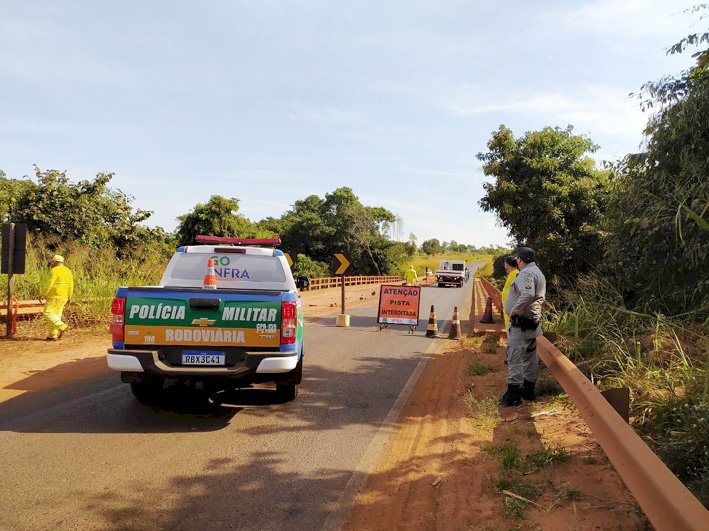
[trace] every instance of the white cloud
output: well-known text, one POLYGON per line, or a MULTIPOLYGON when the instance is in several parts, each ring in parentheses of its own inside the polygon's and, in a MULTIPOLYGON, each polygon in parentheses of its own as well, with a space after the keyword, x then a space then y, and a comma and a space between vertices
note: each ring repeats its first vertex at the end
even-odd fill
POLYGON ((549 13, 547 17, 548 22, 563 27, 568 31, 579 31, 610 35, 615 39, 626 40, 634 40, 650 38, 656 42, 661 41, 663 36, 669 39, 682 36, 686 31, 689 22, 696 21, 696 17, 684 12, 698 2, 691 0, 598 0, 577 5, 567 2, 563 3, 563 8, 549 13), (657 16, 663 12, 666 16, 657 16))
POLYGON ((613 136, 631 136, 639 138, 647 120, 647 116, 640 110, 638 101, 631 98, 622 87, 598 85, 545 93, 514 92, 507 95, 501 94, 491 94, 475 86, 451 86, 442 97, 440 104, 455 116, 467 117, 491 113, 502 115, 520 115, 545 118, 546 122, 557 125, 574 124, 577 130, 586 131, 592 136, 602 134, 613 136))

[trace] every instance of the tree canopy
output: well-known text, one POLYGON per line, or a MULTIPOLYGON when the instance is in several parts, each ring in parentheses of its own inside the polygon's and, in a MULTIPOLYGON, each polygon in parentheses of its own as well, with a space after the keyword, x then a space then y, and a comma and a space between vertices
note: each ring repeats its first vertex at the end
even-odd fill
POLYGON ((3 173, 0 177, 0 194, 3 220, 27 224, 29 231, 40 234, 49 239, 72 240, 92 246, 109 246, 125 251, 149 241, 165 240, 166 236, 162 229, 152 229, 139 225, 151 216, 152 212, 132 207, 132 198, 118 190, 112 189, 108 186, 114 174, 99 172, 93 180, 84 180, 74 183, 70 182, 65 172, 54 170, 43 171, 35 165, 35 179, 8 180, 3 173))
POLYGON ((546 127, 539 131, 528 132, 516 139, 510 129, 502 124, 488 142, 488 152, 478 154, 478 159, 482 161, 484 174, 496 180, 484 184, 485 194, 479 203, 483 210, 496 213, 515 239, 534 248, 541 262, 550 273, 568 276, 593 268, 601 256, 601 216, 608 197, 608 172, 598 170, 589 155, 598 148, 589 138, 573 134, 573 128, 546 127))
POLYGON ((212 195, 207 203, 199 203, 189 212, 178 217, 179 223, 175 234, 180 245, 187 245, 196 243, 196 236, 200 234, 216 236, 251 238, 273 236, 272 232, 267 229, 259 227, 243 216, 238 214, 239 200, 235 198, 227 198, 217 195, 212 195))
POLYGON ((381 207, 369 207, 362 204, 359 199, 350 188, 342 187, 337 189, 321 198, 315 195, 296 201, 291 209, 278 220, 269 219, 261 222, 264 226, 282 229, 281 236, 283 248, 297 254, 303 254, 324 264, 329 264, 332 254, 344 251, 349 257, 356 271, 361 274, 382 274, 391 270, 395 261, 391 255, 393 244, 386 235, 389 230, 389 224, 396 222, 396 215, 381 207))
MULTIPOLYGON (((615 166, 611 198, 606 217, 606 227, 609 233, 606 249, 607 268, 628 300, 654 311, 673 314, 690 313, 705 317, 708 309, 709 272, 706 262, 709 251, 709 224, 706 217, 709 210, 709 69, 707 65, 707 50, 697 53, 697 65, 677 78, 665 78, 659 82, 645 85, 657 111, 647 123, 647 152, 629 155, 615 166)), ((670 52, 682 50, 687 44, 709 43, 709 34, 681 40, 670 52)))

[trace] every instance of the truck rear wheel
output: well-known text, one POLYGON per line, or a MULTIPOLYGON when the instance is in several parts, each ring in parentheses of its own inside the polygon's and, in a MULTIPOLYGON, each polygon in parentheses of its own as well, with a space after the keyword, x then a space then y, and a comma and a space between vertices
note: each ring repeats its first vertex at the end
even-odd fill
POLYGON ((276 392, 279 398, 283 401, 292 401, 297 397, 298 391, 297 385, 293 384, 277 383, 276 386, 276 392))
POLYGON ((141 403, 148 405, 154 404, 159 398, 162 392, 164 381, 164 379, 160 377, 152 377, 149 379, 131 383, 131 389, 134 396, 141 403))

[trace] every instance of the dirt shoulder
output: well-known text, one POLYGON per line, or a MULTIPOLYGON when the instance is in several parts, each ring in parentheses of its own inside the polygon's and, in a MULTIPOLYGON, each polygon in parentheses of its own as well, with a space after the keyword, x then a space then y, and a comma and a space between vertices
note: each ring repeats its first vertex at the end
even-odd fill
POLYGON ((536 401, 516 408, 499 408, 496 403, 505 386, 504 346, 499 344, 499 327, 459 341, 430 361, 423 373, 375 469, 356 498, 355 505, 344 526, 346 530, 375 529, 488 529, 532 529, 555 530, 584 529, 635 529, 639 516, 632 498, 573 406, 559 394, 560 388, 544 373, 538 385, 545 395, 536 401))

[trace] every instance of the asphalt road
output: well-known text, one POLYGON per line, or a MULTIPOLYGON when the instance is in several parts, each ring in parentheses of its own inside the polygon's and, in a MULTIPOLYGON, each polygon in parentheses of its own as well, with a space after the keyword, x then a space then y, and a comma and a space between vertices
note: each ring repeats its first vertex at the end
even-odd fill
POLYGON ((441 335, 446 331, 453 307, 471 296, 471 281, 462 288, 423 288, 419 328, 413 336, 403 327, 391 327, 380 332, 375 323, 376 307, 351 311, 351 328, 334 327, 334 316, 310 319, 306 322, 304 380, 296 401, 276 404, 273 391, 265 388, 236 391, 224 397, 222 406, 214 410, 194 409, 186 396, 173 396, 159 407, 149 408, 134 401, 128 386, 119 382, 118 373, 108 372, 74 385, 28 393, 0 404, 0 529, 222 529, 318 529, 337 526, 351 497, 375 459, 426 358, 442 342, 424 337, 431 303, 435 304, 441 335))

